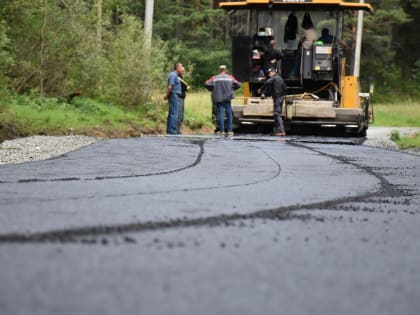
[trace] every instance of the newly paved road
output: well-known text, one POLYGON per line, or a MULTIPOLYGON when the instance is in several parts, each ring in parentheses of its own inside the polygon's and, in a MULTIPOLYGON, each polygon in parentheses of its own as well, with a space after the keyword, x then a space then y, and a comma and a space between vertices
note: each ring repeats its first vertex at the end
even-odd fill
POLYGON ((292 137, 276 141, 272 138, 236 137, 232 139, 189 137, 154 137, 103 141, 56 159, 0 167, 0 314, 72 314, 372 314, 420 314, 420 157, 413 155, 359 145, 351 139, 306 138, 292 137))

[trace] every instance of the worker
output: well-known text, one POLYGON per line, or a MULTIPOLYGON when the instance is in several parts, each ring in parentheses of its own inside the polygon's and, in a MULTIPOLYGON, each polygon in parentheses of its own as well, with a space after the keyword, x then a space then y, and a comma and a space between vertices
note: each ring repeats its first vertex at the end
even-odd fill
POLYGON ((181 63, 178 62, 174 64, 174 70, 168 75, 167 84, 167 89, 166 93, 163 98, 169 102, 169 107, 168 112, 166 133, 171 135, 177 134, 177 123, 179 106, 181 94, 182 93, 180 79, 179 81, 179 76, 182 72, 183 67, 181 63))
POLYGON ((321 36, 322 37, 318 38, 318 41, 322 41, 323 44, 333 44, 331 43, 335 42, 335 37, 329 33, 329 29, 327 28, 323 28, 321 32, 321 36))
POLYGON ((189 88, 190 88, 188 84, 184 79, 185 69, 183 66, 179 75, 179 78, 181 86, 181 94, 178 98, 179 104, 178 110, 177 125, 177 133, 181 135, 181 130, 184 117, 184 107, 186 94, 189 88))
POLYGON ((264 97, 266 95, 271 95, 273 100, 274 123, 273 130, 273 136, 284 136, 286 135, 281 115, 282 111, 283 100, 286 93, 286 86, 284 81, 281 76, 279 76, 274 68, 270 68, 267 72, 268 78, 264 83, 261 89, 259 89, 259 93, 264 97))
POLYGON ((324 44, 332 44, 337 43, 342 47, 346 49, 347 49, 351 48, 343 41, 336 38, 335 36, 331 35, 328 28, 323 28, 321 32, 321 37, 318 38, 318 41, 320 41, 324 44))
POLYGON ((231 101, 234 96, 234 90, 240 88, 240 83, 231 75, 227 73, 227 67, 224 65, 219 65, 219 74, 211 77, 205 82, 205 86, 208 90, 212 91, 212 100, 216 103, 217 109, 218 124, 219 130, 217 134, 221 135, 225 130, 224 117, 226 112, 227 121, 227 125, 226 136, 233 136, 233 115, 231 105, 231 101))
POLYGON ((270 40, 274 38, 273 37, 270 30, 272 30, 270 28, 260 27, 257 33, 255 34, 254 34, 252 42, 253 44, 253 49, 257 49, 261 50, 264 46, 267 46, 270 40))
POLYGON ((277 62, 282 59, 282 55, 279 49, 276 48, 276 43, 273 39, 269 41, 268 47, 264 47, 264 53, 263 57, 264 61, 264 69, 266 72, 268 68, 273 68, 277 69, 277 62))
POLYGON ((256 49, 252 51, 252 69, 251 67, 253 81, 257 81, 259 78, 264 76, 264 70, 262 65, 261 56, 260 52, 256 49))

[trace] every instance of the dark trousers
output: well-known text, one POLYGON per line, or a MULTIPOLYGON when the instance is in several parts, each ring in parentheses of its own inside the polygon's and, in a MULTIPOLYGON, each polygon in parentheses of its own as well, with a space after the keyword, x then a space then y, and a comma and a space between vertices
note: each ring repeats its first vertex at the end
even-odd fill
POLYGON ((173 93, 172 92, 169 98, 169 106, 167 122, 167 131, 166 129, 167 134, 177 134, 177 124, 178 114, 179 100, 178 96, 173 93))
POLYGON ((273 129, 274 133, 283 132, 285 132, 283 123, 281 115, 282 113, 283 97, 281 96, 279 97, 273 97, 274 109, 274 124, 273 129))
POLYGON ((181 134, 181 129, 184 117, 184 98, 180 97, 178 97, 178 108, 177 125, 177 133, 180 134, 181 134))

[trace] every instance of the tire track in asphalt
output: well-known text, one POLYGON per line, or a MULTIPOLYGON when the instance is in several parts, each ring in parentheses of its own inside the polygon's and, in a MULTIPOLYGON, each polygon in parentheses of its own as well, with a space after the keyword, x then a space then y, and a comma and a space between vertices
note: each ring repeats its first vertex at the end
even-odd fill
POLYGON ((91 178, 70 177, 62 178, 47 179, 37 178, 23 179, 16 181, 1 181, 0 179, 0 184, 32 183, 45 182, 57 182, 80 181, 97 181, 113 179, 120 179, 135 178, 151 176, 165 175, 180 172, 185 170, 196 166, 200 163, 204 153, 204 140, 191 140, 190 143, 199 146, 199 152, 194 162, 190 164, 183 167, 171 170, 153 173, 143 174, 137 174, 117 176, 98 176, 91 178))
MULTIPOLYGON (((68 177, 48 179, 38 178, 33 178, 21 179, 17 181, 4 181, 0 180, 0 184, 30 183, 55 182, 84 181, 96 181, 112 179, 123 179, 143 177, 165 175, 175 173, 195 167, 200 163, 204 153, 204 144, 209 138, 196 139, 186 138, 188 142, 199 146, 200 150, 195 160, 192 164, 176 169, 154 173, 142 174, 136 174, 116 176, 98 176, 90 178, 68 177)), ((360 144, 360 140, 355 141, 355 139, 345 140, 339 140, 335 139, 322 142, 316 138, 293 137, 284 141, 288 143, 318 143, 339 144, 343 144, 347 145, 352 144, 360 144)), ((236 141, 263 142, 263 141, 268 142, 278 141, 278 139, 270 137, 271 138, 257 137, 238 137, 233 139, 236 141)), ((63 155, 59 157, 54 157, 46 160, 53 160, 67 156, 63 155)), ((264 152, 271 160, 275 161, 264 152)))
MULTIPOLYGON (((280 176, 281 170, 281 166, 274 158, 261 148, 255 147, 257 149, 261 150, 266 157, 274 163, 276 170, 272 176, 249 182, 240 184, 218 185, 214 185, 201 187, 166 190, 160 190, 149 192, 119 193, 101 195, 101 198, 121 198, 133 196, 152 195, 185 192, 191 192, 200 191, 221 189, 242 187, 260 184, 263 183, 268 182, 280 176)), ((200 152, 195 162, 189 166, 174 170, 164 172, 131 176, 124 176, 104 177, 99 180, 110 179, 118 179, 142 177, 147 177, 170 174, 182 171, 199 165, 205 152, 204 145, 205 140, 200 142, 200 152)), ((72 201, 93 199, 98 198, 96 194, 95 195, 87 196, 63 198, 47 198, 41 199, 39 198, 35 201, 41 202, 72 201)), ((36 181, 29 180, 25 183, 38 182, 40 181, 36 181)), ((59 181, 57 180, 45 180, 46 182, 53 181, 59 181)), ((95 179, 88 179, 89 181, 95 179)))
MULTIPOLYGON (((296 143, 290 143, 289 145, 299 147, 340 162, 341 163, 351 165, 377 178, 380 183, 380 187, 376 191, 364 193, 354 196, 331 199, 319 202, 292 205, 261 210, 246 214, 233 213, 192 219, 179 218, 164 221, 148 222, 136 222, 127 224, 107 225, 88 226, 77 228, 62 229, 36 233, 12 233, 0 235, 0 243, 35 243, 54 242, 69 243, 78 242, 85 243, 85 238, 90 237, 98 238, 116 235, 123 235, 129 233, 138 233, 142 232, 202 226, 224 225, 241 220, 263 219, 278 220, 286 220, 295 218, 304 219, 311 219, 309 215, 297 216, 294 212, 300 210, 323 209, 331 210, 340 205, 353 202, 359 202, 370 198, 382 196, 399 196, 401 193, 401 189, 393 185, 382 175, 377 173, 371 167, 354 162, 345 157, 332 155, 305 145, 296 143)), ((127 243, 136 243, 134 239, 126 237, 125 239, 127 243)), ((95 244, 98 242, 90 242, 95 244)))

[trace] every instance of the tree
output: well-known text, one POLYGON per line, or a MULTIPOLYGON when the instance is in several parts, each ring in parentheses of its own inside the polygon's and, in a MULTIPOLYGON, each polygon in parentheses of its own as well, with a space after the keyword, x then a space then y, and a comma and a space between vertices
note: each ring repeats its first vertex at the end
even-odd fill
POLYGON ((401 6, 409 17, 410 21, 399 26, 394 35, 394 38, 398 39, 398 44, 396 47, 396 62, 401 68, 403 77, 405 80, 419 77, 420 73, 419 74, 420 57, 419 53, 420 49, 420 45, 418 33, 418 28, 420 24, 420 0, 401 0, 401 6))
POLYGON ((8 67, 13 61, 12 55, 10 51, 9 44, 10 46, 10 40, 6 32, 6 26, 4 22, 0 20, 0 85, 4 84, 6 70, 8 67))
POLYGON ((372 3, 375 9, 374 13, 370 15, 365 15, 365 28, 363 44, 362 76, 383 85, 390 89, 398 89, 401 81, 399 70, 396 61, 396 53, 398 48, 401 44, 398 37, 395 36, 398 28, 410 21, 408 14, 404 10, 401 6, 401 0, 389 0, 385 1, 373 0, 372 3))
POLYGON ((13 57, 11 53, 9 48, 10 40, 6 33, 6 27, 4 22, 0 18, 0 110, 5 103, 8 98, 9 94, 7 88, 8 79, 7 81, 6 71, 13 62, 13 57))
POLYGON ((103 83, 102 96, 105 100, 109 100, 117 104, 125 104, 125 106, 135 106, 139 104, 143 104, 149 101, 153 90, 160 86, 162 81, 162 71, 167 61, 165 56, 166 48, 164 44, 159 40, 155 40, 152 45, 152 50, 145 46, 144 34, 141 23, 134 16, 126 16, 123 23, 118 26, 113 32, 108 32, 104 36, 104 46, 106 54, 102 62, 101 69, 103 77, 103 83))
MULTIPOLYGON (((159 37, 167 43, 168 49, 168 58, 170 61, 167 68, 169 70, 174 61, 179 61, 187 65, 187 71, 193 84, 201 86, 211 73, 217 70, 217 66, 221 63, 230 64, 230 56, 229 45, 227 48, 224 33, 224 11, 214 9, 215 1, 207 0, 161 0, 155 2, 154 32, 155 36, 159 37)), ((125 7, 131 12, 142 12, 141 7, 137 5, 125 7)))
POLYGON ((38 90, 41 96, 58 96, 78 92, 85 96, 96 97, 128 106, 132 106, 148 102, 150 98, 150 91, 160 84, 165 61, 165 46, 158 40, 154 41, 153 58, 144 53, 143 27, 139 20, 128 15, 117 24, 112 18, 114 12, 110 7, 102 7, 102 1, 64 0, 11 0, 2 9, 0 16, 9 27, 2 38, 10 38, 10 49, 14 55, 14 63, 5 71, 10 80, 10 86, 18 92, 38 90), (149 73, 142 68, 145 64, 151 64, 149 73), (102 19, 102 11, 110 19, 102 19))

